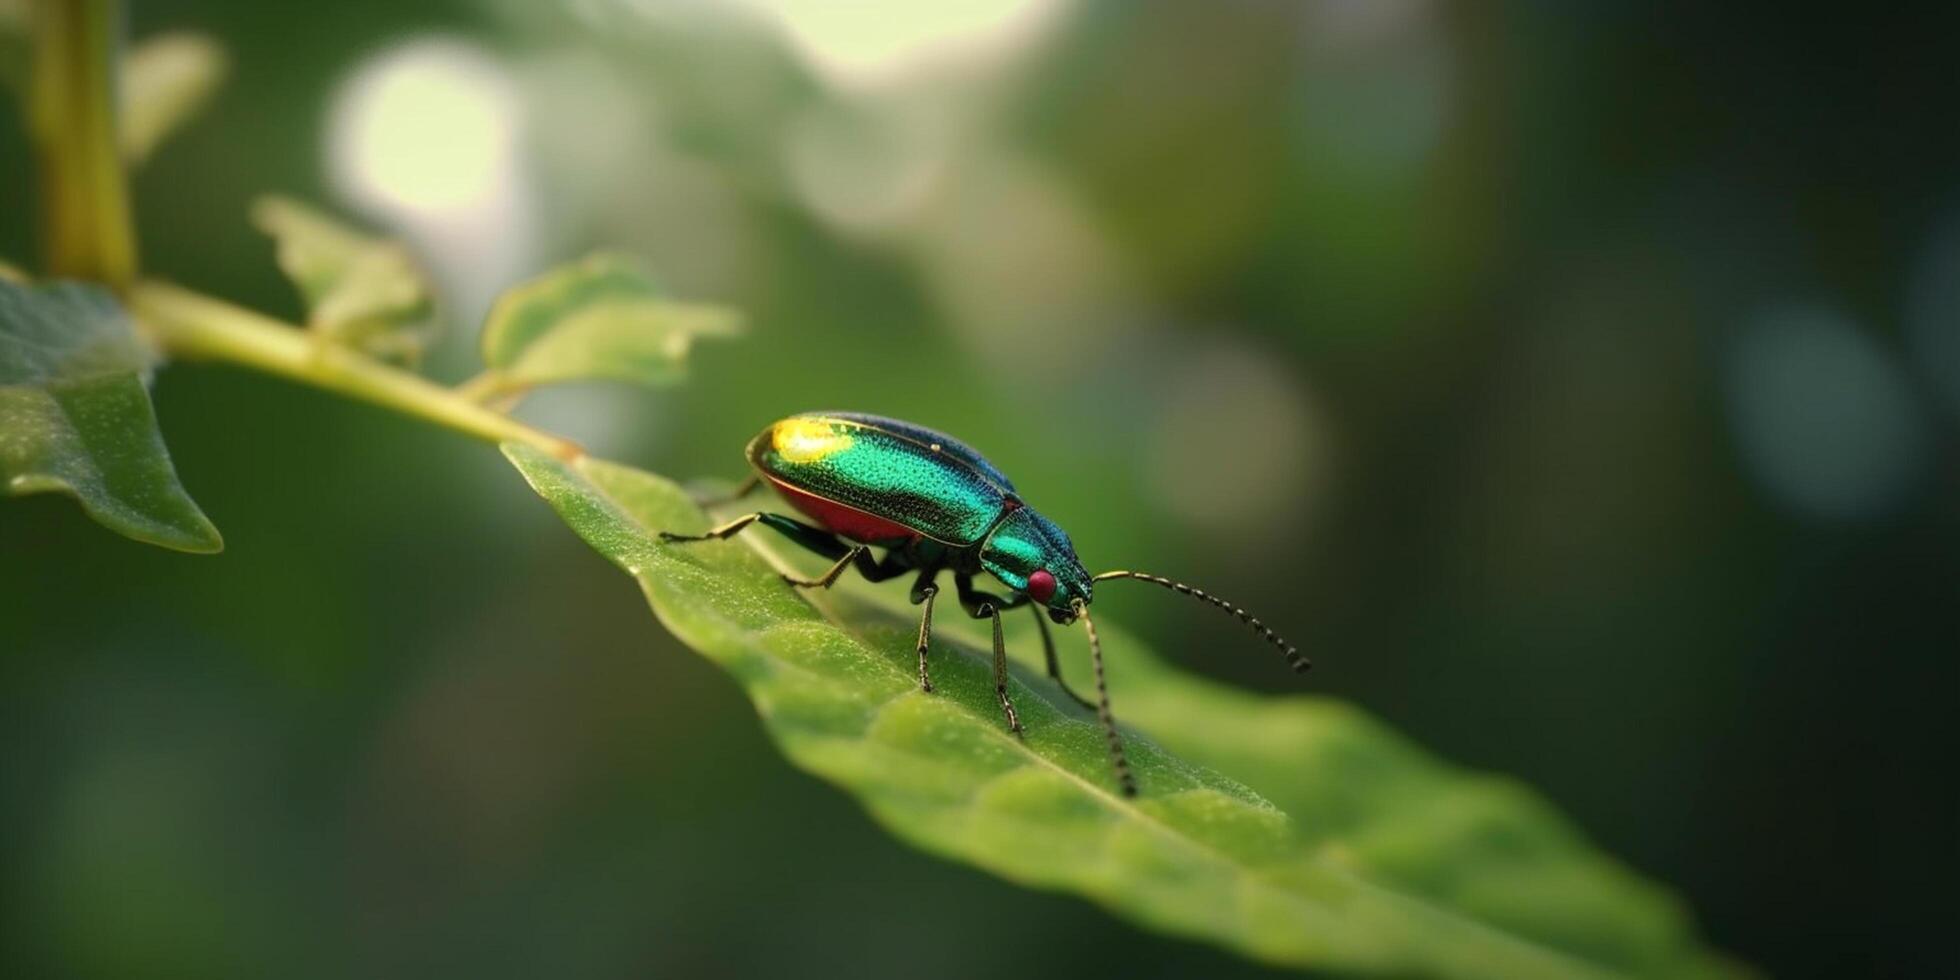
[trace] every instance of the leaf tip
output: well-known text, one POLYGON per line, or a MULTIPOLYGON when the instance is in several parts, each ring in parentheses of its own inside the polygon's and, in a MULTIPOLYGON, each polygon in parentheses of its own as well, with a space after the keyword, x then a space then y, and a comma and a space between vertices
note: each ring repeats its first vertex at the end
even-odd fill
POLYGON ((170 545, 173 549, 190 554, 205 555, 221 554, 225 549, 225 543, 221 531, 200 512, 196 515, 200 518, 197 526, 187 529, 190 533, 184 538, 180 544, 170 545))

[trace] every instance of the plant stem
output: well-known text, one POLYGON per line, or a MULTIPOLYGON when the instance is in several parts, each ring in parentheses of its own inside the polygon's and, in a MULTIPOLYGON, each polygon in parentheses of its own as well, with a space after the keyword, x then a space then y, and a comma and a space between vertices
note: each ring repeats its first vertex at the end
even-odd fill
POLYGON ((488 404, 491 399, 499 397, 504 391, 504 383, 500 373, 495 369, 487 369, 457 385, 454 390, 461 396, 480 404, 488 404))
POLYGON ((38 0, 32 9, 34 45, 30 122, 45 191, 43 221, 48 275, 93 280, 121 291, 135 280, 137 260, 128 189, 117 135, 117 74, 123 10, 117 0, 38 0))
POLYGON ((167 283, 147 280, 136 284, 128 295, 129 306, 157 342, 172 355, 230 362, 367 401, 495 443, 512 442, 524 443, 568 460, 583 456, 582 448, 568 440, 534 429, 474 402, 451 389, 344 348, 317 339, 298 328, 244 308, 167 283))

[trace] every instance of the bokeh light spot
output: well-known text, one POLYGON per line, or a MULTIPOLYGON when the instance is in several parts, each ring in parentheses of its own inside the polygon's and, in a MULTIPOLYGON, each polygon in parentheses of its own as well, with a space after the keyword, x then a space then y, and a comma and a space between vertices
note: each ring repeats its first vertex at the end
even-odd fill
POLYGON ((1283 370, 1271 357, 1238 347, 1223 347, 1197 354, 1180 372, 1151 427, 1147 452, 1147 484, 1159 504, 1190 524, 1214 532, 1247 533, 1299 519, 1316 507, 1325 443, 1322 426, 1300 380, 1283 370))
POLYGON ((1904 311, 1906 339, 1917 369, 1935 385, 1949 412, 1960 419, 1960 209, 1950 210, 1935 230, 1931 241, 1915 260, 1904 311))
POLYGON ((334 177, 343 190, 365 206, 414 214, 443 214, 484 209, 511 191, 518 126, 518 103, 501 68, 479 49, 456 41, 433 39, 408 43, 369 61, 343 86, 333 104, 330 142, 334 177))
POLYGON ((867 3, 844 0, 742 0, 772 19, 790 40, 802 57, 833 83, 849 86, 889 84, 929 71, 990 68, 1035 41, 1064 5, 1060 0, 936 0, 907 3, 867 3))
POLYGON ((1734 432, 1745 468, 1779 504, 1801 516, 1832 521, 1874 518, 1895 507, 1925 467, 1930 435, 1909 394, 1904 373, 1885 352, 1845 318, 1822 309, 1798 306, 1758 314, 1737 339, 1730 353, 1728 388, 1734 432))
POLYGON ((904 111, 904 105, 850 106, 830 101, 800 115, 787 136, 788 176, 797 196, 811 211, 832 226, 849 232, 876 233, 891 231, 915 220, 945 171, 951 142, 944 133, 933 133, 932 118, 904 111))

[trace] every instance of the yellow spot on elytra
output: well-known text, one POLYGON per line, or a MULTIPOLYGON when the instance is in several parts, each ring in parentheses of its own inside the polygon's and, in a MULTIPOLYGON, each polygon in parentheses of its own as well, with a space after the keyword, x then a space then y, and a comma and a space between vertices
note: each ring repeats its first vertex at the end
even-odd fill
POLYGON ((792 418, 777 423, 772 436, 773 448, 786 461, 792 463, 808 463, 818 461, 849 448, 853 441, 848 429, 821 420, 792 418))

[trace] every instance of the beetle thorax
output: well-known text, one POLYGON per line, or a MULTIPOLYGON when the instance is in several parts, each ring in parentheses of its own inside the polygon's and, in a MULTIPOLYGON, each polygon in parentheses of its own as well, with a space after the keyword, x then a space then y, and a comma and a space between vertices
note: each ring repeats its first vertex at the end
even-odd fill
POLYGON ((1044 572, 1049 581, 1036 583, 1044 590, 1052 584, 1052 591, 1041 604, 1061 618, 1073 618, 1073 602, 1091 600, 1091 579, 1081 565, 1067 536, 1058 526, 1030 508, 1023 506, 1008 512, 992 530, 980 549, 980 563, 987 571, 1017 593, 1030 594, 1031 577, 1044 572))

